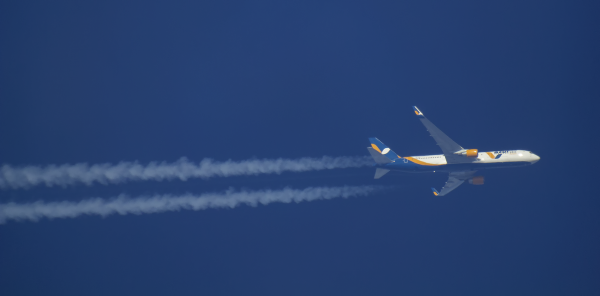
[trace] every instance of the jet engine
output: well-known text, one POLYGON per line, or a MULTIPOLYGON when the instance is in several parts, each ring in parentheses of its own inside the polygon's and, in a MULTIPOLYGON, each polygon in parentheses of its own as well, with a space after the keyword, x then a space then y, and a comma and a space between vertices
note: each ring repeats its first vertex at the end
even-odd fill
POLYGON ((469 179, 469 183, 473 185, 483 185, 484 183, 484 177, 482 176, 476 176, 469 179))
POLYGON ((453 153, 455 154, 464 156, 469 157, 478 157, 478 149, 469 149, 467 150, 461 150, 457 152, 453 153))
POLYGON ((469 149, 467 150, 466 151, 466 156, 469 157, 477 157, 478 155, 478 149, 469 149))

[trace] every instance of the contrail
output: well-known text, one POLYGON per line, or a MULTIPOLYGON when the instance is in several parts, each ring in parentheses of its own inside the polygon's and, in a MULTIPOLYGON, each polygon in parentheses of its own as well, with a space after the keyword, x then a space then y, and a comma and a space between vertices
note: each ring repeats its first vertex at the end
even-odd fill
POLYGON ((38 185, 55 186, 65 186, 81 184, 91 185, 95 183, 104 184, 117 184, 132 181, 139 181, 150 180, 157 181, 179 179, 184 181, 191 178, 203 178, 266 174, 280 174, 284 172, 298 172, 367 166, 373 163, 368 157, 331 157, 325 156, 321 158, 277 159, 255 159, 239 161, 230 160, 221 162, 210 159, 205 159, 197 163, 189 161, 186 157, 172 163, 162 162, 151 162, 147 165, 143 165, 136 162, 121 162, 117 164, 98 164, 90 165, 86 163, 40 166, 27 166, 15 167, 8 165, 3 165, 0 169, 0 188, 5 189, 27 188, 38 185))
POLYGON ((20 221, 24 220, 37 221, 42 218, 73 218, 83 215, 98 215, 103 217, 114 214, 124 215, 129 214, 145 214, 184 210, 200 210, 212 208, 233 208, 243 204, 251 206, 264 205, 274 202, 280 202, 284 203, 308 201, 341 197, 345 198, 357 196, 364 196, 375 191, 385 189, 381 186, 345 186, 341 187, 310 187, 302 190, 287 188, 280 190, 242 191, 237 192, 231 189, 222 193, 207 193, 199 195, 187 194, 178 196, 168 195, 157 195, 144 197, 132 198, 122 195, 112 199, 93 198, 77 202, 50 202, 46 203, 41 201, 23 204, 12 203, 0 204, 0 225, 10 220, 20 221))

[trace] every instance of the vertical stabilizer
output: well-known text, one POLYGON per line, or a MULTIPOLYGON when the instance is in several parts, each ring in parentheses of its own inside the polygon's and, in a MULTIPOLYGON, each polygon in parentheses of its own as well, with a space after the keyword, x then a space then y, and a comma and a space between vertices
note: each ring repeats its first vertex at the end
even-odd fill
POLYGON ((371 148, 372 148, 381 154, 393 161, 394 161, 401 157, 399 156, 387 146, 378 139, 374 137, 370 138, 369 139, 369 140, 371 144, 371 148))
POLYGON ((383 155, 377 151, 370 147, 367 147, 368 150, 371 155, 376 163, 379 164, 385 164, 393 162, 393 161, 383 155))

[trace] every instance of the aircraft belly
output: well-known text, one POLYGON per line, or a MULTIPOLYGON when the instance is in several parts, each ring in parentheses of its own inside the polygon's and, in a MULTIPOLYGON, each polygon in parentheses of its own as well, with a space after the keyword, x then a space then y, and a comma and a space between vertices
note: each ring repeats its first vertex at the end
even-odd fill
POLYGON ((418 173, 416 172, 447 172, 464 171, 481 170, 490 169, 507 168, 525 166, 532 164, 528 162, 506 162, 484 163, 464 163, 440 165, 430 166, 417 164, 410 162, 405 163, 401 161, 396 161, 396 162, 380 166, 383 168, 397 171, 418 173))
POLYGON ((496 163, 467 163, 453 164, 449 164, 443 168, 440 169, 440 171, 453 171, 474 170, 495 169, 504 168, 508 168, 524 166, 530 165, 530 162, 498 162, 496 163))

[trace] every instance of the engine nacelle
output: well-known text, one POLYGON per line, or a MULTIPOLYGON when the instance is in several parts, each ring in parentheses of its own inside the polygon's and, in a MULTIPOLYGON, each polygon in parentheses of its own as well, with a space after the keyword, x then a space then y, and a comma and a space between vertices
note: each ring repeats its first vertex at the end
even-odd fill
POLYGON ((461 150, 454 153, 455 154, 464 156, 469 157, 478 157, 478 149, 470 149, 466 150, 461 150))
POLYGON ((478 149, 469 149, 467 150, 466 151, 466 156, 469 157, 477 157, 478 155, 478 149))
POLYGON ((469 183, 473 185, 483 185, 484 183, 484 177, 482 176, 476 176, 469 179, 469 183))

